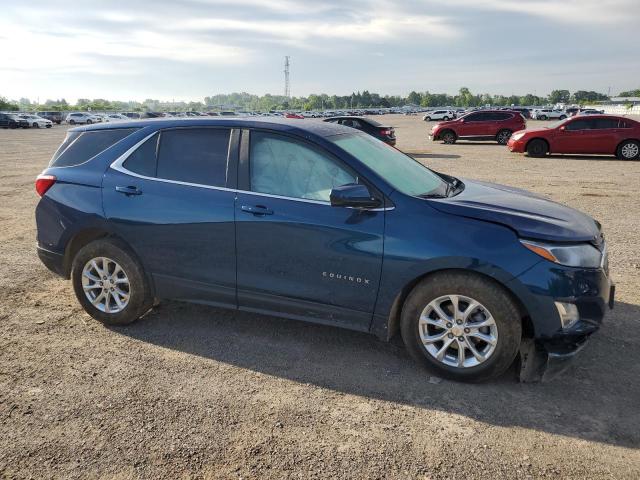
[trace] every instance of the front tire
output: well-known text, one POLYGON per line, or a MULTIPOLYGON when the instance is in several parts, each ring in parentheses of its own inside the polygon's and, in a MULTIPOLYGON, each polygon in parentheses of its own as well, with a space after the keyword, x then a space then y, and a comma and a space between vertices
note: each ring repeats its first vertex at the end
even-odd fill
POLYGON ((430 122, 431 121, 431 117, 427 117, 426 116, 425 121, 430 122))
POLYGON ((637 141, 631 140, 626 140, 621 143, 618 147, 616 153, 617 158, 621 160, 634 160, 640 158, 640 145, 637 141))
POLYGON ((498 144, 502 145, 506 145, 508 142, 512 134, 512 131, 507 129, 502 129, 504 130, 500 130, 496 136, 496 140, 498 144))
POLYGON ((448 144, 454 144, 456 141, 456 136, 454 132, 450 130, 446 130, 441 136, 443 143, 448 144))
POLYGON ((548 145, 544 140, 540 139, 533 139, 528 143, 526 148, 528 156, 536 158, 540 158, 546 156, 548 152, 548 145))
POLYGON ((475 382, 497 377, 504 373, 514 361, 520 345, 522 332, 521 317, 518 307, 508 294, 497 284, 476 274, 461 272, 448 272, 430 276, 417 285, 408 297, 402 310, 401 327, 402 338, 411 356, 421 365, 441 376, 455 380, 475 382))
POLYGON ((109 325, 124 325, 134 322, 151 308, 154 300, 142 266, 132 253, 122 242, 109 238, 104 238, 92 242, 80 249, 73 260, 72 265, 71 278, 76 296, 85 311, 96 320, 109 325))
POLYGON ((91 120, 87 120, 86 123, 88 125, 92 124, 92 121, 91 120))
POLYGON ((444 121, 448 121, 450 118, 448 116, 444 116, 443 119, 444 121))
POLYGON ((546 115, 542 115, 537 119, 542 120, 547 120, 548 117, 546 115))
POLYGON ((565 115, 561 115, 559 118, 559 120, 563 120, 567 118, 565 115))
POLYGON ((75 120, 69 120, 69 124, 71 125, 75 125, 76 121, 75 123, 75 120))

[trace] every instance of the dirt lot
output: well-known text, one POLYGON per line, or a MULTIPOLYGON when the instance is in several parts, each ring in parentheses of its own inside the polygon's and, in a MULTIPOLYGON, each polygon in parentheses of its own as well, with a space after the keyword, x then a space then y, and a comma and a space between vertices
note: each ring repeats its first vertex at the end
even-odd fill
POLYGON ((396 127, 400 148, 416 152, 421 161, 445 173, 510 184, 542 193, 591 214, 602 222, 609 241, 612 271, 618 286, 618 304, 602 328, 567 373, 548 384, 516 384, 512 372, 491 384, 468 385, 438 380, 416 369, 400 344, 385 344, 368 335, 280 319, 176 303, 164 303, 143 320, 127 328, 105 328, 80 311, 69 284, 48 272, 35 256, 34 180, 64 136, 64 126, 47 131, 0 131, 0 379, 0 478, 461 478, 640 478, 640 237, 640 162, 625 163, 608 158, 558 157, 536 160, 510 154, 505 148, 489 143, 430 144, 426 139, 426 127, 419 117, 389 116, 386 120, 396 127))

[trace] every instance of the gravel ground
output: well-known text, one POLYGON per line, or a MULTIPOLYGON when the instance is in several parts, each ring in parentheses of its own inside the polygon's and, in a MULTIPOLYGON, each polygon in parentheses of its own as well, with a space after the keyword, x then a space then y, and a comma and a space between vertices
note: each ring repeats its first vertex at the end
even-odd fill
POLYGON ((91 320, 78 306, 69 283, 48 272, 35 256, 34 177, 44 168, 67 129, 0 131, 0 394, 0 478, 430 478, 640 478, 640 335, 637 323, 640 311, 640 163, 582 156, 558 156, 536 160, 516 155, 492 143, 460 143, 452 146, 429 143, 421 117, 390 116, 383 120, 397 127, 398 145, 435 169, 457 176, 500 182, 533 190, 585 211, 602 221, 609 242, 612 272, 618 286, 617 304, 606 323, 568 371, 548 384, 517 384, 513 371, 491 384, 467 385, 433 378, 416 368, 399 342, 383 343, 368 335, 281 319, 166 301, 142 320, 127 328, 107 328, 91 320))

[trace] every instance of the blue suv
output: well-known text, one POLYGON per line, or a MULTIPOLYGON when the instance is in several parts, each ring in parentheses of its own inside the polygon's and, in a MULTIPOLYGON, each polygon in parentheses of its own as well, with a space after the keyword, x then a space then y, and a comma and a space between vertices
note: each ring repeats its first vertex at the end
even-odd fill
POLYGON ((600 325, 607 309, 613 306, 613 286, 609 278, 606 246, 600 225, 589 216, 523 190, 448 176, 431 170, 366 133, 326 122, 222 118, 218 119, 162 119, 87 126, 72 129, 35 185, 41 198, 36 209, 38 253, 46 267, 71 280, 79 302, 92 317, 106 324, 126 325, 147 313, 158 299, 174 299, 333 325, 370 333, 388 341, 399 331, 409 353, 421 364, 448 378, 475 382, 500 375, 519 359, 521 379, 537 379, 573 356, 600 325))

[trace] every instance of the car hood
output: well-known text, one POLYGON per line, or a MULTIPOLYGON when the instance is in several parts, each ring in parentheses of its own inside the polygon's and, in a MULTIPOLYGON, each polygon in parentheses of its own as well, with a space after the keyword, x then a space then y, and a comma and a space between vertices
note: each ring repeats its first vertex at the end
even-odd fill
POLYGON ((431 205, 438 210, 447 213, 502 224, 515 230, 520 237, 540 240, 562 242, 581 242, 586 241, 599 243, 601 236, 599 225, 593 218, 581 212, 552 201, 542 196, 520 189, 496 184, 464 179, 465 189, 455 196, 441 199, 430 199, 431 205))

